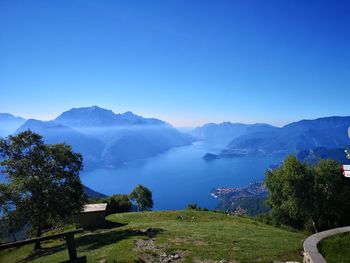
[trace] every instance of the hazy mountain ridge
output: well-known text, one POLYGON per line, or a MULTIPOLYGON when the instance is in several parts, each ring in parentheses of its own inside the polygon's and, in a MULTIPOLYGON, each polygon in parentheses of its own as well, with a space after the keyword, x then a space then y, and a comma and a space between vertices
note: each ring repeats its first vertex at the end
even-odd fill
POLYGON ((242 153, 247 154, 283 154, 294 153, 319 147, 332 148, 343 148, 350 143, 347 133, 347 130, 350 125, 350 117, 326 117, 313 120, 303 120, 286 125, 281 128, 277 128, 268 132, 261 132, 245 134, 232 140, 226 149, 222 153, 223 155, 228 154, 242 153))
POLYGON ((99 192, 95 191, 92 189, 86 186, 82 186, 84 187, 84 192, 88 199, 89 198, 103 198, 108 196, 99 192))
POLYGON ((93 106, 91 107, 73 108, 63 113, 56 118, 55 121, 62 124, 73 128, 104 127, 123 126, 132 125, 169 125, 164 122, 160 120, 152 118, 146 118, 134 114, 130 111, 121 114, 117 114, 113 113, 113 111, 101 108, 97 106, 93 106))
POLYGON ((220 141, 228 143, 234 139, 245 134, 256 132, 269 131, 273 130, 278 128, 271 125, 262 123, 250 124, 224 122, 219 124, 213 123, 209 123, 202 126, 196 128, 189 133, 197 139, 202 140, 209 140, 220 141))
POLYGON ((82 154, 84 159, 84 169, 91 169, 96 166, 100 166, 102 161, 101 159, 101 155, 104 148, 104 144, 99 140, 93 137, 85 135, 69 127, 63 125, 54 121, 44 121, 29 119, 21 126, 17 129, 16 133, 22 132, 27 130, 31 130, 38 133, 43 136, 45 142, 50 144, 57 143, 66 143, 72 146, 73 150, 82 154))
POLYGON ((85 169, 92 169, 100 167, 113 167, 133 160, 151 157, 174 147, 188 145, 193 141, 189 135, 181 133, 164 121, 152 118, 146 118, 136 115, 131 112, 127 112, 122 114, 115 114, 111 111, 94 106, 93 107, 75 108, 65 112, 52 121, 28 120, 17 129, 16 133, 29 129, 42 135, 46 143, 66 143, 71 145, 74 151, 79 152, 83 155, 85 169))
POLYGON ((322 147, 318 147, 310 150, 307 150, 299 152, 296 156, 300 161, 304 161, 309 163, 312 164, 317 163, 319 160, 324 159, 333 159, 338 161, 343 164, 349 164, 350 161, 346 158, 346 155, 344 151, 344 148, 337 148, 331 149, 322 147))
POLYGON ((17 117, 11 114, 7 113, 0 113, 0 137, 4 137, 9 135, 15 132, 17 128, 21 125, 26 121, 25 119, 21 117, 17 117))
POLYGON ((173 147, 187 145, 194 141, 192 136, 200 140, 215 140, 223 142, 229 142, 227 148, 217 155, 210 155, 206 160, 227 157, 235 157, 249 154, 258 155, 300 153, 300 159, 311 160, 316 160, 322 156, 336 156, 338 160, 343 160, 341 156, 341 149, 350 144, 346 129, 350 126, 350 117, 328 117, 311 120, 303 120, 291 123, 280 128, 261 123, 253 124, 248 124, 224 122, 220 124, 210 123, 196 128, 187 134, 181 133, 166 122, 151 118, 146 118, 136 115, 131 112, 126 112, 122 114, 116 114, 109 110, 94 106, 82 108, 74 108, 61 114, 53 121, 28 120, 8 114, 0 114, 0 123, 6 123, 6 118, 12 123, 23 124, 15 131, 18 132, 30 129, 43 135, 46 142, 51 143, 65 142, 71 145, 75 151, 82 153, 85 161, 85 168, 90 169, 104 166, 111 167, 138 159, 147 158, 168 150, 173 147))
POLYGON ((152 127, 140 129, 130 130, 119 138, 107 144, 102 157, 107 165, 112 165, 115 163, 122 163, 130 161, 134 159, 143 159, 160 153, 174 147, 183 146, 189 144, 192 140, 185 135, 170 127, 158 127, 152 126, 152 127), (124 149, 122 152, 118 149, 124 149))

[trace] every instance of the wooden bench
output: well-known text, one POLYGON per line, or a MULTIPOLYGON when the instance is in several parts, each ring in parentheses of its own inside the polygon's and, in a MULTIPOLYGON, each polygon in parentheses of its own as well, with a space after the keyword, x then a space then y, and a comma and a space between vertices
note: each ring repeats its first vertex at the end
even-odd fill
POLYGON ((78 229, 76 230, 72 230, 52 235, 35 238, 25 240, 16 242, 1 244, 0 246, 0 250, 17 247, 37 242, 37 241, 41 242, 42 241, 54 239, 64 238, 66 241, 69 256, 69 260, 65 262, 81 262, 85 263, 86 261, 86 256, 78 257, 77 258, 77 253, 75 244, 74 235, 83 232, 83 229, 78 229))

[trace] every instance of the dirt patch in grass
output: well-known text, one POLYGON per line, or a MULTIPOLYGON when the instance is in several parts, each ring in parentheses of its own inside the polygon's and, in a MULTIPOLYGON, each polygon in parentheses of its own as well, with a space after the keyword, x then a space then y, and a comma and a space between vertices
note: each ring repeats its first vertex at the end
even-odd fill
POLYGON ((194 263, 239 263, 238 261, 234 261, 230 260, 232 261, 220 260, 216 261, 210 260, 202 260, 196 259, 195 258, 194 263))
POLYGON ((148 239, 146 240, 142 239, 138 239, 134 241, 135 250, 140 251, 150 251, 155 252, 157 250, 155 244, 154 240, 152 239, 148 239))
POLYGON ((134 246, 135 246, 134 250, 140 253, 139 260, 139 262, 151 263, 152 262, 160 262, 164 263, 171 262, 183 262, 188 254, 188 252, 178 250, 171 254, 167 254, 165 251, 166 247, 166 245, 156 245, 154 239, 138 239, 134 241, 134 246))

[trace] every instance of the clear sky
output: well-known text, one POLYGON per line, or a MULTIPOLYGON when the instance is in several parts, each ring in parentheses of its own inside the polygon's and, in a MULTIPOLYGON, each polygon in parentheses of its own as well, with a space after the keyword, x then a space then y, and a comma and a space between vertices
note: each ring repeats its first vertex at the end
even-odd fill
POLYGON ((32 1, 0 0, 0 112, 7 112, 29 118, 52 119, 62 112, 73 107, 97 105, 118 112, 131 111, 147 117, 156 117, 167 121, 176 126, 193 126, 205 123, 226 121, 252 123, 263 122, 279 125, 300 119, 336 115, 350 115, 350 1, 294 0, 258 0, 254 1, 188 0, 129 1, 119 0, 58 0, 32 1))

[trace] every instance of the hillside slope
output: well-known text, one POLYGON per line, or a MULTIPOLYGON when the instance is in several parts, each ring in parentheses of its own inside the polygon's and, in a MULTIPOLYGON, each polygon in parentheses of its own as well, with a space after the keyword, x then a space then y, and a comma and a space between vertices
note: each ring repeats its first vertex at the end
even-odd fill
POLYGON ((322 159, 333 159, 343 164, 347 164, 350 162, 346 157, 346 155, 344 151, 344 148, 340 148, 330 149, 322 147, 317 147, 319 148, 316 148, 299 152, 296 156, 300 161, 305 161, 311 164, 315 164, 316 163, 322 159))
MULTIPOLYGON (((109 215, 110 227, 85 232, 76 238, 78 255, 86 255, 89 262, 101 262, 105 260, 109 262, 171 262, 165 259, 174 256, 172 262, 213 262, 223 260, 227 262, 267 262, 292 260, 302 262, 300 254, 305 233, 286 230, 268 225, 249 218, 229 216, 221 213, 193 211, 160 211, 158 212, 128 213, 109 215)), ((67 260, 67 252, 61 240, 44 244, 44 250, 37 254, 31 254, 32 246, 26 246, 15 250, 0 252, 0 261, 9 263, 18 261, 43 262, 55 262, 67 260)))

